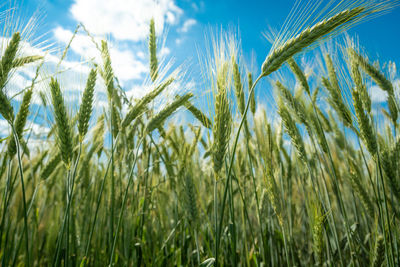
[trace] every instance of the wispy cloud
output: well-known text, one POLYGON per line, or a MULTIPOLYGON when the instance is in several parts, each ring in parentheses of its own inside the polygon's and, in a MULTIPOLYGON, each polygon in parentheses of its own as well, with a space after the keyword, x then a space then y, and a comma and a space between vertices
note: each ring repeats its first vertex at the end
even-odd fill
POLYGON ((181 27, 179 31, 183 33, 185 33, 189 31, 193 26, 197 24, 197 21, 194 19, 187 19, 184 23, 182 27, 181 27))
MULTIPOLYGON (((139 54, 135 54, 129 50, 122 50, 113 46, 109 47, 114 71, 117 77, 122 81, 138 79, 142 78, 142 74, 147 73, 147 68, 139 54)), ((101 63, 100 53, 89 36, 82 34, 77 34, 71 44, 70 49, 81 57, 89 60, 93 60, 98 63, 101 63)), ((67 45, 73 35, 72 31, 65 29, 61 27, 57 27, 54 31, 54 37, 65 45, 67 45)), ((96 38, 96 42, 100 43, 100 38, 96 38)))

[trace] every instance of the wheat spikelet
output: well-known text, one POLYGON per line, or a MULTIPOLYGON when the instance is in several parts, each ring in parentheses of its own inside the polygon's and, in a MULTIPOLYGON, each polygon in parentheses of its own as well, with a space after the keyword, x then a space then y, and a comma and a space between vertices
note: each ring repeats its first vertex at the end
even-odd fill
POLYGON ((35 56, 28 56, 17 58, 13 61, 12 66, 12 68, 17 68, 43 59, 43 56, 33 55, 35 56))
POLYGON ((4 54, 1 59, 0 68, 0 91, 3 90, 8 79, 8 76, 10 72, 13 67, 13 63, 15 59, 18 49, 21 38, 19 32, 15 32, 12 36, 10 41, 4 52, 4 54))
POLYGON ((56 123, 57 129, 57 141, 61 154, 62 159, 65 164, 69 169, 72 158, 72 151, 73 147, 72 142, 72 135, 69 120, 64 102, 63 96, 61 92, 60 87, 56 79, 52 78, 50 84, 51 94, 54 111, 54 115, 56 123))
POLYGON ((393 159, 395 159, 395 153, 392 155, 391 151, 387 150, 383 151, 381 159, 382 159, 382 167, 391 189, 395 196, 399 199, 400 199, 400 187, 398 183, 398 178, 396 175, 396 167, 393 163, 393 159))
POLYGON ((371 123, 368 117, 365 113, 364 111, 362 102, 359 95, 358 91, 354 90, 352 92, 354 104, 355 111, 360 129, 360 131, 361 137, 365 144, 368 150, 372 155, 376 155, 377 149, 377 143, 375 135, 374 135, 371 123))
POLYGON ((113 100, 114 94, 114 77, 113 70, 111 64, 111 60, 108 47, 107 42, 103 40, 101 43, 101 52, 103 63, 103 68, 101 72, 100 72, 105 84, 109 101, 113 100))
POLYGON ((177 109, 190 99, 193 95, 194 94, 188 93, 183 96, 179 96, 171 103, 162 110, 155 116, 151 119, 147 126, 147 132, 151 132, 158 127, 177 109))
POLYGON ((156 35, 155 30, 154 19, 151 19, 150 24, 149 44, 150 62, 150 75, 151 79, 153 82, 157 79, 158 75, 158 62, 156 52, 157 48, 156 41, 156 35))
POLYGON ((14 113, 13 108, 9 100, 4 92, 0 90, 0 114, 11 124, 14 118, 14 113))
POLYGON ((287 60, 288 63, 290 68, 295 75, 302 88, 306 91, 308 95, 312 95, 310 93, 309 83, 308 85, 307 79, 304 73, 296 62, 293 58, 291 58, 287 60))
POLYGON ((347 127, 351 127, 352 123, 351 114, 349 110, 345 105, 342 98, 340 91, 337 91, 331 84, 329 80, 324 77, 322 77, 322 82, 323 84, 330 94, 330 96, 329 100, 334 109, 340 117, 343 122, 347 127))
POLYGON ((284 99, 285 103, 294 111, 296 116, 299 120, 302 123, 307 126, 308 126, 307 115, 306 109, 301 101, 295 99, 289 89, 284 86, 278 81, 277 80, 276 85, 284 99))
POLYGON ((324 85, 328 90, 330 94, 331 98, 330 99, 335 109, 338 114, 342 119, 346 126, 351 126, 352 124, 351 114, 349 109, 344 103, 336 73, 332 60, 329 54, 325 54, 325 60, 328 70, 329 80, 323 77, 322 81, 324 85))
POLYGON ((351 72, 352 78, 356 86, 357 91, 360 93, 360 96, 365 110, 369 113, 371 113, 371 100, 364 82, 363 83, 362 77, 359 70, 359 66, 357 62, 354 58, 354 54, 353 53, 349 53, 351 62, 351 72))
POLYGON ((283 104, 281 101, 279 104, 279 109, 278 111, 281 117, 285 127, 286 131, 289 135, 295 147, 302 162, 307 162, 307 158, 304 143, 302 138, 297 127, 296 126, 289 112, 283 104))
POLYGON ((340 93, 340 87, 339 82, 337 76, 336 70, 331 57, 327 52, 324 57, 326 65, 328 71, 328 75, 331 86, 339 95, 340 93))
MULTIPOLYGON (((254 115, 256 111, 256 105, 255 96, 255 92, 253 92, 250 96, 249 94, 250 100, 250 109, 253 114, 254 115)), ((249 71, 248 76, 248 89, 250 90, 253 86, 253 80, 252 75, 249 71)))
POLYGON ((212 123, 210 119, 200 110, 195 107, 190 101, 186 101, 183 105, 190 111, 195 118, 201 122, 204 127, 209 128, 211 129, 212 123))
POLYGON ((82 141, 88 130, 90 117, 92 112, 93 106, 94 89, 96 81, 96 77, 97 73, 95 69, 92 69, 89 74, 84 92, 83 91, 82 102, 80 106, 78 117, 78 128, 80 137, 80 141, 82 141))
POLYGON ((154 152, 152 155, 153 163, 153 170, 155 174, 160 174, 161 169, 160 168, 160 158, 161 158, 159 154, 159 153, 154 152))
POLYGON ((105 129, 104 131, 105 125, 105 118, 104 114, 101 114, 97 119, 96 125, 94 126, 93 131, 93 142, 97 144, 99 144, 99 150, 100 152, 102 148, 104 143, 104 139, 105 129))
POLYGON ((11 39, 4 52, 4 54, 1 58, 0 67, 0 114, 11 124, 14 119, 14 113, 13 108, 6 94, 3 90, 7 82, 8 78, 10 72, 13 67, 13 62, 16 56, 21 37, 19 31, 13 34, 11 39))
POLYGON ((349 48, 349 53, 352 59, 357 62, 360 67, 375 81, 380 88, 391 94, 393 93, 393 86, 391 82, 376 68, 369 63, 367 59, 363 57, 359 54, 352 48, 349 48))
MULTIPOLYGON (((22 102, 20 106, 20 108, 17 114, 14 122, 14 126, 18 139, 21 140, 23 131, 26 123, 27 118, 29 114, 29 109, 33 91, 31 86, 24 94, 22 102)), ((10 156, 11 157, 12 157, 17 153, 15 140, 13 137, 11 140, 10 138, 10 142, 8 145, 8 152, 10 156)))
POLYGON ((229 141, 229 137, 231 133, 231 128, 232 120, 230 111, 226 81, 227 75, 227 69, 228 65, 224 64, 219 70, 217 76, 217 91, 215 97, 215 109, 214 124, 212 130, 213 138, 214 138, 212 150, 212 155, 214 171, 217 175, 223 166, 226 149, 229 141))
POLYGON ((233 73, 234 85, 236 98, 237 100, 239 110, 242 115, 244 112, 245 106, 245 102, 243 89, 242 85, 240 72, 238 64, 235 59, 235 57, 232 57, 233 73))
POLYGON ((174 78, 169 78, 168 80, 159 85, 152 91, 143 97, 132 107, 130 109, 122 122, 121 126, 122 128, 126 128, 136 117, 142 113, 143 113, 146 108, 146 105, 159 95, 162 91, 170 85, 174 80, 174 78))
POLYGON ((395 99, 393 85, 385 76, 385 75, 376 68, 369 63, 367 59, 358 54, 353 48, 349 48, 349 53, 351 58, 358 63, 358 64, 372 79, 379 87, 388 93, 388 105, 392 121, 396 126, 398 117, 398 108, 395 99))
POLYGON ((193 179, 189 174, 185 175, 184 187, 185 193, 185 200, 186 208, 188 212, 188 218, 191 224, 196 224, 198 217, 198 211, 196 201, 197 197, 196 196, 196 191, 193 179))
POLYGON ((331 17, 316 24, 310 28, 307 28, 295 37, 290 39, 279 47, 275 48, 265 60, 262 66, 262 76, 266 76, 279 69, 284 62, 315 42, 322 38, 326 35, 334 31, 339 27, 354 20, 362 14, 366 9, 362 7, 357 7, 352 9, 343 11, 331 17))
POLYGON ((117 106, 113 103, 111 106, 112 126, 112 131, 114 138, 118 134, 120 130, 121 120, 120 115, 117 109, 117 106))

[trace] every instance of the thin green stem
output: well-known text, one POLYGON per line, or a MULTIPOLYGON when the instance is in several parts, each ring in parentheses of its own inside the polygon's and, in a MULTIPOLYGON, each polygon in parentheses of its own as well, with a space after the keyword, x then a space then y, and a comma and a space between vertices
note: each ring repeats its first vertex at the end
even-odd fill
POLYGON ((31 266, 30 265, 29 244, 28 223, 27 213, 26 202, 26 198, 24 180, 23 170, 21 156, 19 139, 13 124, 11 123, 10 123, 13 133, 17 149, 17 154, 19 173, 20 171, 21 184, 23 201, 24 217, 24 226, 25 234, 26 242, 25 240, 26 258, 26 263, 27 267, 31 266))

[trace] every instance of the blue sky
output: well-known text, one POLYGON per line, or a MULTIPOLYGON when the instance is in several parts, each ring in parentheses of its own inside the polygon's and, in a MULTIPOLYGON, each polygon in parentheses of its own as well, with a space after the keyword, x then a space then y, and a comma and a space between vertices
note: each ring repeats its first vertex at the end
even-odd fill
MULTIPOLYGON (((0 6, 0 10, 13 6, 18 6, 20 16, 29 16, 37 10, 41 18, 35 32, 36 36, 41 36, 45 39, 49 38, 54 48, 62 49, 68 42, 77 24, 82 21, 97 40, 105 38, 111 41, 111 54, 114 70, 129 96, 139 96, 145 93, 142 87, 143 80, 148 79, 147 46, 148 23, 151 17, 155 18, 157 33, 167 33, 163 49, 159 49, 159 54, 168 59, 173 58, 174 67, 184 63, 193 80, 191 88, 199 90, 202 86, 197 83, 200 76, 199 59, 204 56, 207 45, 206 36, 210 37, 210 29, 217 29, 221 28, 235 32, 240 36, 244 59, 249 62, 253 53, 256 58, 257 72, 270 49, 270 44, 262 34, 270 27, 280 29, 294 4, 294 0, 265 1, 213 0, 192 1, 186 0, 33 0, 5 0, 5 5, 0 6)), ((400 7, 384 15, 356 26, 348 31, 351 36, 357 35, 361 44, 372 58, 383 62, 391 60, 398 63, 400 56, 400 7)), ((72 45, 64 67, 70 67, 80 60, 98 57, 88 36, 80 30, 72 45)), ((84 66, 80 69, 74 70, 70 76, 64 77, 65 88, 76 88, 66 92, 71 96, 71 103, 76 103, 77 88, 83 87, 88 68, 84 66)), ((24 81, 28 84, 31 71, 20 77, 28 78, 24 81)), ((52 54, 57 54, 54 49, 52 54)))
MULTIPOLYGON (((155 19, 163 17, 162 26, 157 29, 164 29, 168 28, 168 32, 166 44, 178 63, 189 58, 195 65, 197 61, 197 50, 204 48, 204 38, 210 27, 238 30, 241 39, 242 47, 246 57, 250 57, 252 51, 256 53, 258 65, 262 62, 269 50, 269 44, 262 34, 271 26, 279 29, 292 8, 294 0, 281 0, 277 1, 267 0, 251 0, 247 1, 233 0, 206 0, 200 1, 178 0, 160 0, 163 6, 155 19), (166 13, 171 13, 174 18, 168 21, 166 13), (185 31, 181 31, 184 23, 188 23, 185 31)), ((87 23, 91 23, 96 20, 101 22, 102 18, 96 18, 93 9, 100 8, 109 8, 106 3, 116 3, 110 6, 116 6, 122 3, 130 3, 127 8, 117 8, 109 10, 109 16, 118 16, 122 19, 118 22, 115 17, 111 19, 115 24, 112 28, 117 28, 121 26, 129 30, 125 22, 130 21, 127 17, 136 15, 135 11, 128 10, 145 6, 145 2, 152 2, 152 0, 127 0, 123 1, 89 0, 23 0, 21 6, 26 9, 26 13, 32 13, 38 8, 44 17, 38 28, 39 33, 46 32, 54 37, 54 29, 61 27, 72 32, 80 20, 87 23), (83 18, 73 10, 74 5, 77 9, 84 8, 82 12, 87 18, 83 18), (84 2, 92 2, 96 4, 91 8, 87 8, 84 2)), ((389 13, 358 25, 349 31, 350 35, 358 35, 362 46, 374 57, 378 57, 383 61, 392 60, 397 62, 400 57, 400 8, 396 8, 389 13)), ((134 46, 128 39, 122 46, 132 46, 132 50, 142 48, 146 36, 138 36, 134 42, 134 46)), ((100 36, 118 34, 117 39, 124 33, 124 28, 119 32, 110 28, 100 32, 100 36)), ((130 20, 140 23, 146 23, 146 14, 141 18, 130 20)), ((126 31, 127 36, 141 35, 133 32, 126 31)), ((151 11, 145 11, 151 15, 151 11)))

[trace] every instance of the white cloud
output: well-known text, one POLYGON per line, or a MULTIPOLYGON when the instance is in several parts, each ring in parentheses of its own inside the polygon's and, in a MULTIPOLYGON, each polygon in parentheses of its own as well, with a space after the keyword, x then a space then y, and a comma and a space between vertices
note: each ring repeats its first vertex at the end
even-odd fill
MULTIPOLYGON (((142 56, 141 54, 135 54, 128 50, 120 50, 110 44, 109 48, 113 69, 116 75, 122 82, 134 79, 138 79, 142 77, 142 74, 147 72, 147 66, 140 60, 142 56)), ((72 51, 85 58, 88 60, 92 59, 101 64, 101 57, 100 53, 89 36, 82 34, 77 34, 72 42, 70 47, 72 51)), ((73 32, 58 26, 54 31, 55 38, 66 45, 68 44, 73 34, 73 32)), ((95 38, 96 43, 100 43, 100 39, 95 38)))
POLYGON ((147 66, 143 62, 138 60, 131 51, 127 50, 119 50, 111 47, 110 52, 110 56, 112 60, 112 65, 114 70, 117 77, 123 81, 133 79, 139 79, 144 72, 145 74, 148 70, 147 66))
POLYGON ((184 33, 188 32, 190 28, 194 26, 197 22, 195 19, 187 19, 184 23, 181 29, 179 30, 184 33))
POLYGON ((386 101, 387 99, 387 93, 381 89, 377 86, 373 86, 370 88, 370 92, 371 98, 372 103, 382 103, 386 101))
POLYGON ((99 35, 111 34, 116 40, 129 40, 136 41, 145 40, 148 34, 148 24, 151 18, 154 17, 156 30, 162 32, 165 23, 172 24, 176 24, 179 18, 183 12, 180 8, 176 6, 173 0, 112 0, 75 0, 71 7, 70 11, 75 19, 83 23, 92 34, 99 35))
MULTIPOLYGON (((86 59, 90 59, 93 58, 97 61, 101 60, 100 59, 100 53, 97 49, 95 44, 94 44, 89 36, 81 34, 76 34, 73 40, 70 45, 70 49, 76 53, 80 55, 86 59)), ((64 28, 59 26, 52 31, 56 39, 66 45, 69 43, 73 35, 73 32, 64 28)), ((95 41, 100 44, 100 39, 96 38, 95 41)))

